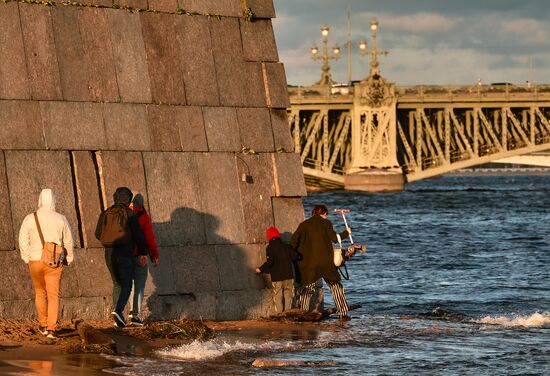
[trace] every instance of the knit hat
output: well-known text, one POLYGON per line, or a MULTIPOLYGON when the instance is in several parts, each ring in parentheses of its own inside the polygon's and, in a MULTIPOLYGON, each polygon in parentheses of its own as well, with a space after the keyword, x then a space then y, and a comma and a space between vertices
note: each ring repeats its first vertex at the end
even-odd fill
POLYGON ((276 227, 272 227, 274 226, 270 227, 269 227, 267 231, 267 236, 269 242, 271 239, 279 237, 280 239, 280 234, 276 227))

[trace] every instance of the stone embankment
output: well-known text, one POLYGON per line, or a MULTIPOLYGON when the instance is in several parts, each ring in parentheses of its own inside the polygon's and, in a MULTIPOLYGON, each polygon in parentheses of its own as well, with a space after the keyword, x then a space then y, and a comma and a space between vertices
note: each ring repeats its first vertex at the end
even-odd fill
POLYGON ((160 246, 160 267, 152 268, 146 289, 147 309, 155 319, 174 319, 185 317, 222 320, 251 318, 267 315, 272 307, 267 282, 252 272, 264 259, 266 227, 275 224, 282 233, 293 231, 304 216, 300 197, 306 195, 299 156, 295 154, 287 123, 288 96, 284 68, 278 56, 270 18, 275 17, 272 0, 214 0, 84 1, 77 3, 0 1, 0 211, 0 317, 34 318, 33 290, 26 265, 21 261, 17 248, 18 230, 25 215, 35 210, 40 190, 51 187, 58 196, 57 210, 68 218, 76 241, 75 263, 64 271, 61 289, 61 318, 106 319, 112 307, 112 281, 105 264, 103 249, 93 235, 99 212, 111 204, 115 187, 126 186, 144 196, 160 246))

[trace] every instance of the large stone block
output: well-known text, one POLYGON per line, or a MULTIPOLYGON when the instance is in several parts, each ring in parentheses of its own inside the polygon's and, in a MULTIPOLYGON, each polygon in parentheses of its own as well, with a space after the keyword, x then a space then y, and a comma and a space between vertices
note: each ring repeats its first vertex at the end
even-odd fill
POLYGON ((151 150, 151 131, 148 124, 146 106, 141 104, 109 103, 105 103, 103 109, 103 113, 108 150, 115 150, 142 151, 147 151, 151 150))
POLYGON ((176 35, 176 15, 146 12, 140 14, 147 58, 149 74, 151 85, 152 98, 154 103, 175 104, 185 104, 185 98, 184 81, 182 68, 181 53, 178 45, 172 42, 176 35))
POLYGON ((151 130, 151 147, 153 151, 181 151, 181 146, 179 130, 176 123, 176 106, 158 105, 149 105, 147 108, 147 118, 149 126, 151 130))
MULTIPOLYGON (((111 10, 107 12, 111 30, 112 44, 115 62, 118 85, 120 97, 123 102, 142 103, 150 103, 152 99, 150 81, 144 42, 142 34, 140 15, 122 11, 111 10)), ((144 0, 146 9, 148 3, 144 0)), ((134 6, 138 8, 139 2, 134 6)))
POLYGON ((41 116, 38 102, 22 101, 0 100, 0 149, 10 150, 27 149, 45 149, 41 116))
POLYGON ((220 284, 219 267, 214 246, 188 246, 175 249, 172 255, 172 265, 174 272, 175 284, 177 293, 193 293, 196 295, 205 292, 216 292, 220 290, 220 284))
POLYGON ((239 128, 235 109, 228 107, 203 107, 204 123, 208 145, 208 149, 211 151, 240 151, 242 146, 241 145, 239 134, 239 128))
POLYGON ((28 68, 31 94, 32 99, 45 100, 62 100, 62 95, 60 78, 54 39, 54 35, 51 16, 49 7, 24 4, 20 4, 20 17, 26 56, 26 63, 28 68))
POLYGON ((187 311, 196 304, 196 298, 193 294, 185 295, 178 295, 174 294, 172 295, 154 295, 147 298, 147 308, 150 313, 149 320, 176 320, 184 317, 188 317, 187 311))
POLYGON ((147 0, 114 0, 114 4, 117 5, 122 8, 126 8, 139 9, 144 10, 148 8, 147 0))
POLYGON ((237 157, 238 172, 240 177, 239 184, 242 205, 242 209, 244 216, 247 243, 257 243, 266 241, 266 231, 269 226, 273 225, 271 198, 275 192, 273 172, 273 164, 271 154, 261 154, 255 155, 245 155, 237 157), (251 176, 252 181, 243 181, 242 176, 247 175, 251 176))
POLYGON ((52 14, 54 37, 60 74, 60 78, 63 96, 64 100, 85 101, 91 101, 95 99, 89 87, 89 68, 90 63, 86 58, 84 51, 83 41, 80 35, 78 16, 80 8, 71 6, 57 7, 52 14))
POLYGON ((83 243, 83 247, 88 248, 97 247, 101 247, 100 243, 95 237, 95 230, 98 218, 101 211, 101 206, 98 177, 94 160, 93 152, 85 151, 72 151, 73 168, 77 194, 78 198, 78 208, 80 217, 81 235, 83 243))
MULTIPOLYGON (((215 60, 236 60, 243 61, 243 48, 241 38, 239 19, 235 18, 223 17, 221 18, 210 18, 209 22, 212 45, 215 60)), ((218 61, 215 62, 218 66, 218 61)))
POLYGON ((228 18, 210 19, 210 30, 212 42, 221 105, 236 106, 261 107, 265 106, 265 102, 262 75, 259 63, 250 63, 244 62, 239 23, 238 19, 228 18))
POLYGON ((103 122, 103 105, 99 103, 67 102, 40 102, 40 105, 46 143, 48 149, 82 150, 97 150, 105 149, 107 145, 105 134, 105 128, 103 122))
POLYGON ((19 300, 12 300, 0 301, 0 317, 5 318, 21 318, 36 319, 37 315, 35 310, 34 297, 33 299, 19 300))
POLYGON ((305 183, 301 161, 299 155, 295 153, 278 153, 273 155, 275 168, 276 194, 278 196, 306 196, 307 194, 305 187, 305 183))
POLYGON ((207 17, 195 16, 190 17, 186 16, 176 17, 176 37, 181 53, 182 66, 184 77, 187 103, 199 105, 219 105, 219 98, 214 60, 212 52, 212 45, 209 28, 209 21, 207 17))
POLYGON ((165 295, 178 293, 177 287, 177 279, 183 277, 176 274, 179 270, 174 262, 174 254, 178 252, 180 248, 164 247, 159 247, 159 266, 153 267, 150 263, 148 267, 149 273, 145 290, 145 295, 165 295))
POLYGON ((268 107, 275 108, 281 108, 285 109, 290 107, 290 103, 287 88, 286 77, 283 64, 281 63, 262 63, 262 68, 264 76, 264 81, 266 96, 266 102, 268 107))
POLYGON ((143 153, 146 175, 151 217, 159 246, 179 246, 187 244, 206 244, 203 208, 199 194, 200 188, 196 159, 196 155, 192 153, 143 153))
POLYGON ((6 151, 5 154, 7 175, 8 179, 14 231, 17 234, 24 217, 37 209, 38 198, 42 189, 47 188, 52 189, 56 196, 56 211, 64 215, 68 220, 75 242, 75 247, 80 247, 78 232, 78 226, 75 209, 75 200, 68 152, 40 151, 6 151))
POLYGON ((199 182, 202 206, 205 217, 205 224, 207 244, 228 244, 243 243, 246 238, 244 230, 244 221, 240 196, 235 156, 230 153, 204 153, 197 156, 197 163, 199 174, 199 182))
POLYGON ((176 121, 179 131, 182 151, 208 151, 208 148, 206 136, 202 109, 200 107, 190 106, 178 106, 176 112, 176 121))
MULTIPOLYGON (((79 271, 72 267, 64 267, 62 272, 62 276, 60 285, 59 298, 67 298, 79 296, 79 289, 77 277, 79 271)), ((76 248, 75 251, 75 256, 77 256, 76 253, 76 248)))
POLYGON ((11 207, 10 203, 6 171, 5 166, 4 153, 0 150, 0 218, 4 219, 0 223, 0 251, 15 249, 14 242, 14 229, 12 221, 11 207))
POLYGON ((249 288, 259 290, 263 289, 271 286, 266 286, 264 277, 255 273, 255 269, 261 265, 265 262, 266 256, 266 249, 267 243, 261 242, 261 244, 244 244, 239 246, 241 249, 245 257, 244 265, 249 288))
POLYGON ((280 232, 284 241, 289 241, 292 234, 297 228, 300 223, 305 219, 303 206, 301 198, 277 197, 272 198, 274 224, 280 232))
POLYGON ((147 185, 145 179, 145 173, 143 161, 141 153, 137 152, 107 151, 103 151, 96 154, 100 168, 100 179, 102 180, 104 199, 104 207, 110 206, 114 203, 113 199, 113 195, 117 187, 128 187, 134 194, 141 193, 145 199, 146 207, 149 203, 147 192, 147 185))
POLYGON ((258 319, 262 317, 266 317, 269 315, 272 298, 271 297, 271 290, 267 289, 263 290, 225 291, 218 295, 217 302, 216 320, 222 321, 227 320, 258 319))
POLYGON ((257 265, 253 268, 249 266, 250 261, 249 258, 250 256, 248 250, 242 245, 216 245, 214 248, 217 260, 220 285, 220 291, 246 290, 251 288, 250 281, 251 281, 250 274, 260 280, 260 277, 254 273, 254 269, 260 265, 257 265))
POLYGON ((0 98, 9 99, 30 99, 30 94, 29 85, 25 60, 25 55, 20 22, 18 4, 17 2, 0 5, 0 36, 0 98))
POLYGON ((81 0, 78 2, 84 5, 93 5, 105 7, 111 7, 113 4, 113 0, 81 0))
POLYGON ((279 60, 271 20, 267 19, 259 19, 251 21, 245 21, 244 19, 240 19, 240 25, 241 29, 244 59, 250 61, 261 61, 278 62, 279 60))
POLYGON ((240 5, 240 0, 178 0, 179 7, 191 13, 198 13, 208 15, 216 15, 234 17, 238 17, 242 16, 242 11, 240 5))
POLYGON ((148 2, 148 6, 150 10, 154 10, 158 11, 175 13, 178 7, 178 0, 149 0, 148 2))
POLYGON ((237 114, 241 144, 246 147, 250 148, 258 152, 274 152, 273 135, 269 110, 265 108, 237 108, 237 114))
POLYGON ((110 31, 110 26, 105 9, 88 8, 84 7, 78 14, 78 21, 82 43, 83 43, 84 57, 88 62, 89 86, 93 100, 101 102, 118 102, 120 99, 118 90, 110 31))
POLYGON ((106 253, 104 248, 90 248, 88 249, 76 249, 75 252, 74 262, 69 269, 76 270, 76 275, 78 287, 78 293, 73 296, 92 297, 96 297, 111 296, 113 288, 113 284, 111 276, 106 263, 106 253))
POLYGON ((287 113, 286 109, 271 109, 271 123, 273 134, 274 139, 275 149, 288 152, 294 152, 294 143, 290 131, 290 127, 287 113))
POLYGON ((217 293, 205 292, 199 292, 194 294, 194 299, 189 301, 186 305, 182 317, 186 317, 191 319, 202 320, 216 320, 217 300, 217 293))
POLYGON ((28 266, 20 257, 19 251, 11 250, 13 251, 0 251, 0 265, 4 265, 0 274, 0 301, 32 299, 34 302, 34 290, 28 266))
POLYGON ((276 16, 275 11, 272 0, 246 0, 246 2, 253 12, 256 18, 275 18, 276 16))
POLYGON ((264 88, 263 85, 261 68, 259 63, 250 63, 233 60, 228 60, 224 63, 220 62, 216 59, 217 66, 216 71, 220 96, 220 103, 227 106, 250 107, 266 107, 264 88))
POLYGON ((72 319, 95 320, 103 320, 110 316, 109 311, 109 307, 106 297, 69 297, 60 299, 60 319, 72 319))

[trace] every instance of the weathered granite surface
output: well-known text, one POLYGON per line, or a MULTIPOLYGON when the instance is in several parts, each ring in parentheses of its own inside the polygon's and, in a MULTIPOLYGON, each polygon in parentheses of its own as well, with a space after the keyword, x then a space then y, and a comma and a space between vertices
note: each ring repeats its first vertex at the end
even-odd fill
POLYGON ((4 4, 0 7, 0 38, 0 98, 9 99, 30 99, 29 81, 25 58, 24 47, 19 16, 18 4, 14 2, 10 3, 4 4))
POLYGON ((39 7, 28 4, 20 4, 20 18, 23 38, 25 47, 26 61, 27 67, 32 67, 28 72, 31 94, 31 98, 39 100, 61 100, 62 96, 59 69, 55 47, 53 28, 50 10, 49 7, 39 7))
POLYGON ((0 223, 0 251, 14 249, 14 231, 12 220, 11 209, 5 165, 4 154, 0 151, 0 217, 4 219, 0 223))
POLYGON ((71 169, 69 157, 69 153, 65 151, 4 151, 6 168, 14 230, 14 234, 18 234, 20 226, 25 216, 37 210, 39 194, 43 188, 51 188, 56 195, 56 210, 66 216, 75 239, 75 246, 79 246, 79 237, 75 235, 78 230, 74 191, 71 182, 71 169))
POLYGON ((39 103, 35 101, 7 100, 0 102, 0 149, 8 150, 45 149, 45 144, 42 122, 39 103))
POLYGON ((26 265, 20 260, 17 241, 18 231, 24 217, 36 209, 40 189, 52 188, 58 197, 57 210, 68 218, 75 241, 75 262, 63 272, 60 311, 63 318, 105 319, 111 315, 113 282, 105 261, 107 254, 93 234, 102 208, 112 205, 114 189, 122 185, 142 194, 159 244, 160 266, 149 268, 144 317, 163 319, 186 317, 223 320, 259 317, 272 313, 270 280, 253 272, 265 260, 266 228, 275 224, 286 237, 304 217, 300 197, 306 193, 299 158, 293 151, 286 116, 288 100, 284 70, 278 56, 270 18, 275 17, 272 0, 84 0, 81 5, 47 6, 14 1, 0 4, 0 210, 0 308, 1 317, 35 317, 33 289, 26 265), (243 18, 243 9, 249 6, 255 15, 250 21, 243 18), (135 12, 128 8, 148 9, 152 12, 135 12))
POLYGON ((120 97, 123 102, 144 103, 148 103, 152 101, 150 80, 149 75, 144 41, 141 30, 141 22, 139 14, 113 10, 107 13, 111 30, 111 38, 115 62, 115 66, 120 97))

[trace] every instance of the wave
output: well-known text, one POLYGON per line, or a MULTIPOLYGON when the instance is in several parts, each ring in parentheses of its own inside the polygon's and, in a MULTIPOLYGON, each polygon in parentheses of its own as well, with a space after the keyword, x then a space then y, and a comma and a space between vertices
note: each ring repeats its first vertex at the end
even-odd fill
POLYGON ((288 341, 271 341, 259 343, 245 343, 238 341, 231 343, 225 341, 213 340, 203 342, 195 340, 193 342, 175 347, 162 349, 155 352, 159 355, 182 360, 206 360, 220 357, 230 352, 240 351, 283 350, 290 350, 297 346, 288 341))
POLYGON ((448 187, 443 187, 439 188, 407 188, 406 190, 407 192, 422 193, 445 193, 468 192, 504 192, 502 193, 511 192, 536 192, 545 193, 550 191, 550 189, 544 188, 522 188, 524 187, 512 188, 507 187, 499 188, 476 188, 466 187, 462 188, 448 187))
POLYGON ((500 325, 506 327, 544 327, 550 325, 550 312, 546 312, 542 313, 537 312, 529 316, 516 316, 512 317, 500 316, 486 316, 480 319, 474 321, 474 322, 482 324, 500 325))

